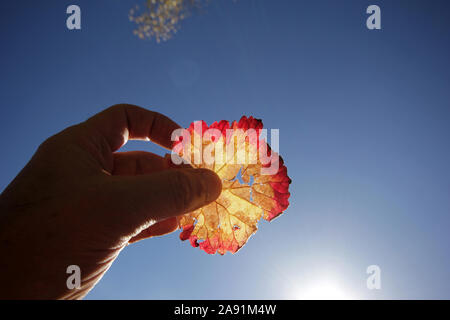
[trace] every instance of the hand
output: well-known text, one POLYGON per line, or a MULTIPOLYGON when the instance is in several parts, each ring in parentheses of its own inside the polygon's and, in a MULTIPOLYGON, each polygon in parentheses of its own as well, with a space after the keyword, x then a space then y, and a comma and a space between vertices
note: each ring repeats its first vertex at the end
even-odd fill
POLYGON ((203 206, 215 200, 221 192, 221 181, 215 173, 207 169, 170 168, 170 159, 146 152, 115 152, 130 139, 150 140, 166 148, 171 148, 171 132, 180 126, 161 114, 130 105, 116 105, 77 125, 68 128, 45 141, 25 167, 0 196, 0 273, 2 280, 0 288, 0 299, 51 299, 82 298, 95 286, 126 244, 146 238, 171 232, 177 229, 177 216, 203 206), (68 265, 78 265, 81 270, 81 288, 69 290, 65 284, 68 276, 66 272, 68 265))

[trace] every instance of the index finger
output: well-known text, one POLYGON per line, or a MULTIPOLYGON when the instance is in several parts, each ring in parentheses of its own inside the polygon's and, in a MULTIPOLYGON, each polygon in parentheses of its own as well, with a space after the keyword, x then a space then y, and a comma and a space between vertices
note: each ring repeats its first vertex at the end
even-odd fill
POLYGON ((117 104, 95 115, 87 120, 86 124, 105 138, 113 152, 117 150, 126 143, 129 139, 134 140, 150 140, 168 149, 172 147, 171 135, 174 130, 181 127, 168 117, 157 112, 151 111, 134 105, 124 104, 117 104))

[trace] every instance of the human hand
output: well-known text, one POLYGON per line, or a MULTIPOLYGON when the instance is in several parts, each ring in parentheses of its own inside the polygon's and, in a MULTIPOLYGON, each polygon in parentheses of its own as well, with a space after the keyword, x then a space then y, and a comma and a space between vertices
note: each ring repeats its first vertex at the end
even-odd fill
POLYGON ((0 299, 72 299, 84 297, 100 279, 121 251, 127 244, 146 238, 171 232, 177 229, 176 216, 199 208, 215 200, 221 192, 221 181, 215 173, 207 169, 171 168, 170 159, 146 152, 115 152, 130 139, 150 140, 166 148, 171 148, 171 133, 180 126, 163 115, 131 105, 116 105, 77 125, 68 128, 48 139, 41 145, 30 161, 0 196, 0 274, 2 278, 0 299), (65 285, 68 276, 66 272, 68 265, 78 265, 81 270, 81 288, 71 290, 65 285))

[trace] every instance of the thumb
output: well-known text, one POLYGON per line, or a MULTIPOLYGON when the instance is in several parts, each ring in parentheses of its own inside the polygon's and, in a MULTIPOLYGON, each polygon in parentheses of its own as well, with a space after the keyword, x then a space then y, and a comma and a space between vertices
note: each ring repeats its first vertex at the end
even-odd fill
POLYGON ((102 188, 101 194, 103 199, 102 203, 107 205, 102 205, 101 214, 102 221, 109 220, 115 225, 120 236, 132 236, 157 221, 176 216, 193 211, 217 199, 222 189, 221 179, 212 170, 204 169, 181 168, 183 169, 171 169, 157 172, 148 175, 128 176, 109 176, 110 180, 102 188))

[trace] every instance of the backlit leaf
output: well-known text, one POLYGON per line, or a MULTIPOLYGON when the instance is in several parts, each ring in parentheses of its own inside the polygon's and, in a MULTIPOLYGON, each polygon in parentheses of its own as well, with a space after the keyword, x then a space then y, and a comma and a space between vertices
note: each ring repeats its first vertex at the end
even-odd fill
POLYGON ((218 253, 222 255, 228 251, 235 254, 257 230, 257 224, 261 217, 269 222, 281 214, 288 206, 289 190, 290 179, 287 175, 287 170, 281 157, 276 153, 272 151, 261 134, 263 126, 261 120, 243 116, 239 122, 234 121, 231 125, 226 121, 215 122, 209 127, 204 121, 193 123, 188 129, 185 137, 174 143, 174 151, 193 166, 199 168, 207 168, 216 172, 222 180, 223 189, 218 199, 210 204, 197 210, 184 215, 179 220, 179 226, 183 229, 180 235, 181 240, 189 240, 193 247, 198 247, 210 254, 218 253))

